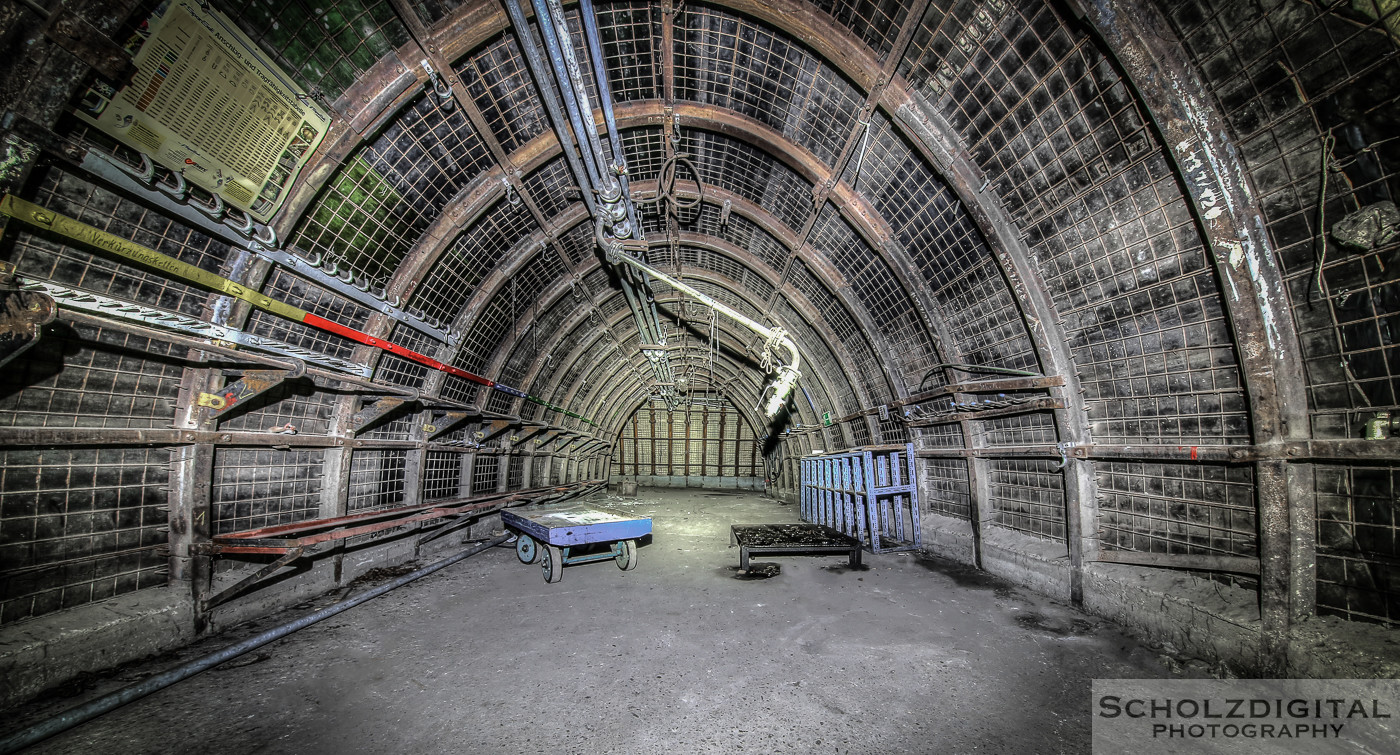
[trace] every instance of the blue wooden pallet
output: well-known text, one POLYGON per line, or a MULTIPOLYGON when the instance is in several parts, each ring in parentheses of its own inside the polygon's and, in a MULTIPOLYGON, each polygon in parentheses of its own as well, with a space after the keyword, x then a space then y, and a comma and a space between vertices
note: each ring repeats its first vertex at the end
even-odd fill
POLYGON ((562 579, 562 566, 612 559, 624 571, 635 570, 637 563, 637 540, 652 533, 652 523, 650 517, 638 517, 590 506, 571 506, 534 509, 526 508, 501 510, 503 526, 517 535, 517 555, 524 564, 540 561, 546 582, 553 583, 562 579), (609 544, 608 550, 577 554, 576 549, 603 543, 609 544))

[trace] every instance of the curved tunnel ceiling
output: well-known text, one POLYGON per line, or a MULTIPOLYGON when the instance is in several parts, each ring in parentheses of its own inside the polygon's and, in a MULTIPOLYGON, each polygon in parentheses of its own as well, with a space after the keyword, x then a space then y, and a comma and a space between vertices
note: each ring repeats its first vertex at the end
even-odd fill
MULTIPOLYGON (((790 404, 803 427, 846 416, 823 431, 825 447, 910 440, 910 429, 874 412, 953 379, 944 364, 967 364, 1058 376, 1057 410, 1015 417, 969 443, 1249 445, 1305 433, 1311 421, 1289 297, 1269 244, 1292 240, 1260 218, 1227 132, 1218 155, 1186 138, 1222 121, 1207 93, 1232 81, 1224 70, 1198 67, 1208 14, 1141 6, 1140 22, 1103 21, 1132 2, 1089 7, 1024 0, 916 0, 873 3, 723 0, 710 3, 601 2, 597 15, 634 193, 643 201, 650 262, 793 334, 806 361, 802 389, 790 404), (699 183, 683 174, 678 191, 705 202, 672 218, 650 206, 667 138, 696 163, 699 183), (1191 43, 1155 47, 1137 33, 1156 24, 1191 43), (1178 102, 1163 98, 1166 79, 1185 81, 1178 102)), ((320 304, 355 326, 600 420, 603 434, 614 433, 652 390, 635 329, 593 241, 583 204, 500 2, 391 0, 342 18, 303 4, 223 3, 224 9, 294 77, 336 111, 335 125, 271 224, 290 249, 331 261, 451 329, 456 341, 447 347, 381 314, 327 295, 320 304), (422 61, 442 72, 451 103, 434 97, 422 61)), ((245 327, 372 364, 383 379, 536 421, 579 423, 364 347, 330 343, 255 311, 245 327)), ((723 321, 714 379, 754 424, 763 378, 753 367, 756 340, 723 321)), ((708 314, 657 288, 678 342, 676 357, 699 374, 708 314)), ((270 293, 291 293, 290 276, 241 263, 245 282, 270 293)), ((1231 112, 1228 127, 1248 135, 1267 127, 1231 112)), ((1282 223, 1299 209, 1269 201, 1267 219, 1282 223)), ((33 105, 35 119, 53 123, 60 104, 33 105)))

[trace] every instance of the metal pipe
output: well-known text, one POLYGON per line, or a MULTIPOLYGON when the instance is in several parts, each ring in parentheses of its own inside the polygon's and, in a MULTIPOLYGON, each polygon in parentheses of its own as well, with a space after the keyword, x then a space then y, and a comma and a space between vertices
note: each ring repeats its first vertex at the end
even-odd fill
POLYGON ((574 141, 569 132, 568 119, 561 107, 553 87, 548 84, 552 80, 536 46, 518 0, 506 0, 505 5, 526 58, 527 63, 536 81, 549 116, 560 141, 563 153, 579 183, 583 201, 591 217, 597 216, 594 199, 587 185, 590 174, 586 171, 574 149, 574 141))
POLYGON ((593 117, 592 108, 573 47, 565 16, 559 0, 534 0, 536 7, 546 6, 548 16, 554 27, 559 52, 562 56, 566 77, 561 83, 573 88, 581 115, 581 123, 587 128, 577 137, 581 140, 586 140, 596 159, 601 179, 598 189, 604 204, 614 204, 621 199, 620 188, 616 178, 604 164, 602 146, 593 117))
POLYGON ((778 337, 778 342, 788 350, 791 356, 789 368, 796 371, 800 365, 800 356, 795 343, 786 334, 757 322, 719 301, 680 281, 674 279, 658 271, 639 260, 625 253, 618 255, 618 259, 666 283, 674 288, 690 295, 742 324, 766 338, 778 337))
POLYGON ((596 154, 591 148, 582 148, 587 137, 588 130, 584 127, 583 116, 569 77, 562 47, 544 0, 531 0, 544 43, 549 53, 549 58, 554 71, 555 79, 574 130, 574 136, 579 142, 584 164, 588 171, 589 185, 584 190, 599 189, 603 186, 600 171, 601 167, 595 162, 596 154))
POLYGON ((603 59, 603 47, 592 0, 580 0, 580 12, 595 79, 615 166, 618 168, 618 176, 634 239, 643 239, 644 235, 635 206, 630 197, 630 185, 622 142, 617 126, 606 66, 603 59))
POLYGON ((259 634, 216 652, 191 661, 137 683, 95 699, 0 739, 0 755, 7 755, 46 739, 113 710, 293 633, 486 550, 509 539, 509 534, 497 537, 363 593, 259 634))

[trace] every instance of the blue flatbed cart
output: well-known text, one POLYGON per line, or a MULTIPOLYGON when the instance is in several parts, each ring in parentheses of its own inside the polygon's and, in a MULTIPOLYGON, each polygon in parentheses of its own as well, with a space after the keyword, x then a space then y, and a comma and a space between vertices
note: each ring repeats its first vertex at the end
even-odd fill
POLYGON ((612 559, 624 571, 634 570, 638 564, 637 539, 652 534, 652 525, 650 517, 633 517, 621 513, 588 506, 508 509, 501 511, 503 526, 517 534, 516 554, 523 563, 540 562, 546 583, 561 581, 563 566, 612 559), (608 550, 595 550, 577 555, 572 551, 596 544, 609 544, 608 550))

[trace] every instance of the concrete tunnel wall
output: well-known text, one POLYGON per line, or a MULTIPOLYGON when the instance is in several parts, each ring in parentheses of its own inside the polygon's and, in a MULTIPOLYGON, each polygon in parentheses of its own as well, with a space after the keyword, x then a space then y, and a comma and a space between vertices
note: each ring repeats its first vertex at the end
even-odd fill
MULTIPOLYGON (((1400 488, 1400 445, 1374 420, 1397 406, 1396 232, 1384 208, 1396 189, 1396 12, 1384 3, 1324 7, 1304 0, 796 2, 598 3, 608 72, 634 190, 654 196, 668 139, 697 166, 676 188, 701 204, 674 214, 643 206, 650 262, 746 314, 792 333, 805 360, 800 388, 776 428, 759 416, 761 339, 721 318, 712 354, 710 313, 658 284, 651 293, 674 330, 670 352, 700 393, 724 397, 756 432, 770 494, 794 497, 801 456, 870 445, 914 443, 928 551, 965 560, 1242 671, 1341 676, 1395 675, 1379 640, 1400 616, 1395 506, 1400 488), (1336 226, 1376 217, 1371 236, 1343 245, 1336 226), (1036 377, 987 376, 947 364, 1020 371, 1036 377), (1320 637, 1348 650, 1320 656, 1320 637), (990 393, 967 382, 1002 379, 990 393)), ((0 252, 22 275, 281 340, 323 361, 368 367, 367 385, 319 374, 284 382, 228 418, 211 419, 198 400, 254 366, 113 316, 63 315, 0 376, 1 659, 11 701, 85 671, 167 648, 348 581, 370 567, 432 554, 447 542, 375 533, 325 549, 265 587, 207 611, 197 601, 267 562, 251 556, 204 556, 211 537, 255 528, 607 477, 621 463, 619 435, 654 391, 634 318, 593 241, 586 213, 502 6, 485 0, 456 3, 345 2, 324 13, 306 3, 214 2, 286 72, 332 111, 332 128, 270 224, 287 255, 279 262, 208 228, 188 198, 95 174, 88 149, 140 167, 141 156, 86 127, 68 112, 95 75, 23 6, 4 6, 5 191, 350 327, 537 396, 598 425, 285 319, 9 219, 0 252), (402 307, 371 307, 306 270, 317 260, 402 307), (420 59, 444 74, 449 101, 431 93, 420 59), (412 399, 366 425, 384 395, 412 399), (438 341, 412 325, 426 320, 452 335, 438 341), (461 406, 478 413, 439 434, 461 406)), ((103 35, 122 41, 151 8, 133 2, 73 6, 103 35)), ((178 183, 161 167, 152 182, 178 183)))

